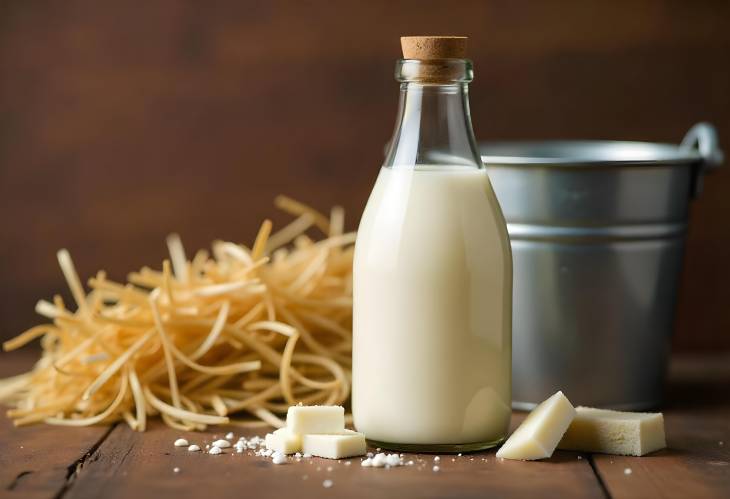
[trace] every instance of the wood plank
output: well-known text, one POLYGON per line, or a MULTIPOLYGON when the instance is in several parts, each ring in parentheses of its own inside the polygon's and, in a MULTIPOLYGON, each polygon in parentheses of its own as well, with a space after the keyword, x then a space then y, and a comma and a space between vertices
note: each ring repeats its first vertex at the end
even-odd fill
MULTIPOLYGON (((220 456, 188 452, 171 444, 181 435, 196 443, 209 442, 227 430, 183 434, 155 422, 147 433, 138 434, 119 424, 104 441, 105 427, 66 429, 43 426, 14 429, 6 418, 0 418, 0 440, 4 443, 0 459, 0 484, 3 497, 46 498, 63 494, 63 498, 172 497, 180 498, 234 493, 263 498, 295 493, 303 498, 333 495, 356 498, 377 495, 407 497, 507 497, 535 495, 542 497, 603 497, 607 493, 612 497, 726 497, 730 487, 730 403, 726 389, 730 384, 730 356, 674 362, 665 412, 669 449, 641 458, 595 455, 590 458, 571 452, 558 452, 550 461, 527 463, 497 460, 493 452, 441 457, 439 472, 432 472, 433 455, 407 455, 417 466, 386 470, 361 468, 358 458, 339 461, 315 459, 275 466, 269 459, 228 451, 220 456), (323 486, 324 479, 333 481, 331 489, 323 486), (603 482, 596 480, 591 463, 603 482)), ((0 375, 14 374, 29 366, 32 359, 26 356, 5 355, 0 358, 0 375)), ((525 416, 513 416, 513 427, 525 416)))
POLYGON ((681 359, 673 363, 668 392, 668 406, 665 412, 665 428, 667 436, 668 449, 641 458, 600 455, 593 456, 595 467, 612 497, 621 498, 663 497, 668 498, 724 498, 730 496, 730 401, 728 389, 730 385, 730 356, 724 355, 715 358, 681 359))
MULTIPOLYGON (((21 497, 25 499, 38 499, 55 497, 67 484, 67 479, 73 475, 77 465, 108 433, 110 427, 64 428, 42 425, 19 428, 15 428, 10 420, 3 413, 0 417, 0 440, 2 447, 0 454, 0 493, 9 497, 21 497)), ((20 353, 0 355, 0 378, 21 373, 30 368, 35 359, 32 354, 20 353)))
MULTIPOLYGON (((65 497, 69 499, 96 498, 114 499, 139 496, 160 498, 173 497, 180 499, 205 494, 211 497, 221 497, 233 494, 261 499, 271 497, 281 498, 296 494, 297 498, 346 496, 351 499, 381 497, 418 498, 525 497, 539 491, 540 498, 600 498, 604 495, 587 459, 578 460, 578 454, 571 452, 559 452, 550 460, 528 464, 496 459, 493 451, 460 456, 441 456, 438 473, 433 471, 433 456, 406 454, 405 459, 413 459, 417 465, 388 469, 361 468, 359 458, 337 461, 314 458, 277 465, 272 464, 270 459, 228 451, 220 456, 189 452, 183 448, 174 448, 173 441, 179 437, 186 437, 192 443, 201 444, 214 438, 214 432, 187 434, 172 430, 157 423, 145 434, 136 433, 122 425, 118 426, 90 458, 65 497), (324 480, 333 480, 332 488, 324 488, 324 480)), ((225 431, 219 430, 215 433, 219 436, 225 431)))

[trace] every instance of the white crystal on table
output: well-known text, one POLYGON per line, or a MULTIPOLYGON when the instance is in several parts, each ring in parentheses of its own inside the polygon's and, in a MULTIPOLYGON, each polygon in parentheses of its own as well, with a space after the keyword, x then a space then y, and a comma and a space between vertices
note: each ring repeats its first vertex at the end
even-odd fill
POLYGON ((212 446, 221 448, 227 448, 231 446, 231 444, 228 440, 222 439, 218 439, 220 440, 215 440, 212 444, 212 446))

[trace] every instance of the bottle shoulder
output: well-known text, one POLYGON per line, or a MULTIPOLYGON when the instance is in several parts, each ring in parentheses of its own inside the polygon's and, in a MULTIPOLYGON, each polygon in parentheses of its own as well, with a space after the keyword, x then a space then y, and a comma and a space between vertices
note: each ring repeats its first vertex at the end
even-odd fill
POLYGON ((368 244, 396 245, 403 247, 414 245, 442 246, 463 241, 469 246, 480 245, 487 246, 502 245, 501 240, 509 241, 503 215, 485 170, 449 171, 411 171, 382 168, 378 176, 362 217, 358 234, 358 241, 368 240, 368 244), (414 241, 410 244, 406 239, 414 241))

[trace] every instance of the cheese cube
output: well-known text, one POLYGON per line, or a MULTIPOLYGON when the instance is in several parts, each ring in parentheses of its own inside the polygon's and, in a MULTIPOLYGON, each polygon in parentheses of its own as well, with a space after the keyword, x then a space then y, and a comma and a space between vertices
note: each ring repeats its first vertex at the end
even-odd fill
POLYGON ((303 453, 315 456, 332 459, 337 459, 363 455, 366 451, 366 442, 364 434, 349 430, 344 430, 343 434, 310 434, 302 436, 302 443, 303 453))
POLYGON ((344 409, 342 406, 290 406, 287 415, 286 426, 290 432, 298 435, 315 434, 338 434, 343 433, 345 428, 344 409))
POLYGON ((666 447, 663 416, 661 413, 648 413, 626 412, 584 407, 578 407, 576 416, 557 447, 563 449, 624 455, 641 456, 666 447))
POLYGON ((284 454, 291 454, 301 451, 301 437, 298 435, 290 432, 288 428, 280 428, 271 433, 267 434, 265 438, 265 444, 266 448, 284 454))
POLYGON ((497 457, 509 459, 524 460, 536 460, 550 457, 576 414, 575 410, 563 393, 559 391, 536 407, 496 453, 497 457))

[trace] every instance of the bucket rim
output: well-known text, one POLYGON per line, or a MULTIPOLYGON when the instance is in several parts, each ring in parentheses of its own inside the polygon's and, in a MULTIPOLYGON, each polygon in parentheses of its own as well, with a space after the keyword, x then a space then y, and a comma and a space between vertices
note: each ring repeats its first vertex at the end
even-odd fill
POLYGON ((635 141, 599 140, 547 140, 539 141, 485 141, 478 144, 482 161, 486 166, 495 167, 504 166, 508 167, 521 166, 554 167, 615 167, 638 166, 691 166, 701 161, 702 157, 696 149, 685 148, 675 144, 635 141))

